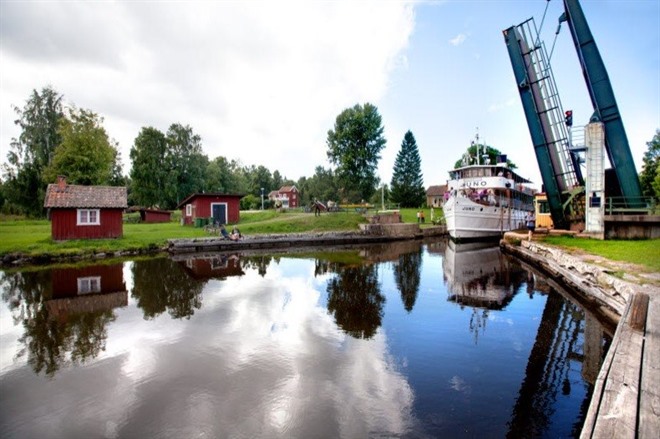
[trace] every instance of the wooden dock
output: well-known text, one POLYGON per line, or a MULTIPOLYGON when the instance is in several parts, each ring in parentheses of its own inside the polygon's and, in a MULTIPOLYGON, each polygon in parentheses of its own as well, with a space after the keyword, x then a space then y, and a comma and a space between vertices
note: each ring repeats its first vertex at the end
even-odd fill
POLYGON ((645 439, 660 439, 660 287, 649 284, 640 285, 622 281, 609 275, 605 270, 582 261, 557 249, 527 241, 523 237, 513 234, 508 234, 513 241, 517 240, 521 243, 515 246, 507 242, 507 235, 501 243, 502 250, 515 255, 542 270, 586 300, 602 315, 618 316, 618 324, 610 347, 598 375, 580 438, 645 439))
POLYGON ((660 436, 660 297, 656 290, 649 293, 635 292, 628 301, 612 342, 597 379, 589 408, 580 438, 623 438, 656 439, 660 436))

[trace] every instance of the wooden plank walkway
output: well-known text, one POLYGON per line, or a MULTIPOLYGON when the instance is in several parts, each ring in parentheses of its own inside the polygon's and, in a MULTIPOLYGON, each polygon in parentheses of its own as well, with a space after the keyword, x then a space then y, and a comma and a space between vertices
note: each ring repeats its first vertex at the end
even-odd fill
POLYGON ((597 379, 589 409, 580 438, 625 438, 656 439, 660 436, 660 294, 657 288, 650 287, 643 292, 635 292, 628 301, 597 379))

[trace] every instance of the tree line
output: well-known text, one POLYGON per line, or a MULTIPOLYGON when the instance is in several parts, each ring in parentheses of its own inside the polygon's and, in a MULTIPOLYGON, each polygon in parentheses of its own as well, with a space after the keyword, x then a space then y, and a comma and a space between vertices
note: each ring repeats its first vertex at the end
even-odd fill
POLYGON ((246 165, 235 159, 219 156, 211 159, 203 153, 201 137, 188 125, 173 122, 165 132, 150 126, 141 128, 130 150, 131 170, 126 176, 123 171, 117 142, 109 137, 103 125, 103 118, 91 110, 64 105, 63 96, 51 87, 43 87, 41 91, 33 90, 22 109, 14 105, 20 134, 11 141, 0 183, 0 209, 3 213, 40 217, 45 215, 43 204, 47 185, 56 181, 58 175, 65 175, 69 184, 127 186, 129 195, 129 205, 173 209, 190 194, 197 192, 237 194, 245 195, 241 202, 241 209, 253 209, 261 207, 261 196, 285 186, 295 185, 299 191, 302 205, 317 200, 349 203, 381 202, 381 188, 388 202, 397 203, 403 207, 417 207, 423 205, 425 197, 419 152, 412 131, 406 133, 396 160, 393 177, 388 188, 376 175, 380 154, 386 143, 381 117, 376 107, 368 103, 347 108, 338 115, 333 128, 328 131, 326 140, 328 167, 317 165, 312 176, 302 176, 296 181, 286 178, 277 170, 272 171, 263 165, 246 165))
MULTIPOLYGON (((123 173, 118 143, 109 137, 103 125, 103 118, 91 110, 64 105, 62 95, 49 86, 39 91, 33 90, 23 107, 13 107, 20 132, 10 143, 0 182, 0 213, 44 217, 43 205, 47 184, 55 182, 58 175, 65 175, 70 184, 127 186, 129 195, 129 205, 173 209, 189 195, 196 192, 238 194, 244 195, 241 201, 241 209, 255 209, 261 207, 261 196, 285 186, 295 185, 299 191, 301 204, 308 204, 314 200, 353 203, 370 202, 379 205, 382 198, 401 207, 419 207, 425 203, 425 191, 421 169, 421 157, 412 131, 406 131, 395 161, 390 185, 380 181, 376 174, 381 152, 386 144, 382 119, 376 107, 368 103, 345 109, 336 118, 333 128, 327 131, 326 149, 328 167, 317 165, 312 176, 303 176, 294 181, 262 165, 246 165, 235 159, 219 156, 211 159, 203 153, 201 137, 188 125, 173 122, 165 133, 154 127, 142 127, 130 150, 131 169, 127 176, 123 173)), ((660 197, 660 131, 656 131, 643 158, 640 181, 644 196, 660 197)), ((480 150, 492 163, 500 152, 491 146, 472 144, 454 167, 471 164, 466 157, 474 157, 480 150)), ((272 203, 266 199, 265 206, 270 207, 272 203)), ((507 160, 508 166, 516 166, 507 160)))

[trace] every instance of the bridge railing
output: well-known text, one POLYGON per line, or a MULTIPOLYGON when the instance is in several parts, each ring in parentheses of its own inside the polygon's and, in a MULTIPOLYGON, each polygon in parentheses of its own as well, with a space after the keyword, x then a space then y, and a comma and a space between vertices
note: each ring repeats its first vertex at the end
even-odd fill
POLYGON ((619 196, 617 197, 607 197, 605 200, 605 215, 639 214, 660 214, 660 203, 658 199, 653 197, 629 197, 619 196))

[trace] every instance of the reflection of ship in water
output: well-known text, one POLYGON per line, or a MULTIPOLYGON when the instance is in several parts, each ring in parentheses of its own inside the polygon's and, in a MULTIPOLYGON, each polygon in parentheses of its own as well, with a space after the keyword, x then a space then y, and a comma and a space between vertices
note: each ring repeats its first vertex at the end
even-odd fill
POLYGON ((78 268, 54 268, 51 273, 52 285, 52 297, 46 302, 49 318, 63 321, 70 315, 112 310, 113 308, 128 306, 128 295, 123 277, 123 264, 114 264, 112 265, 101 265, 78 268))
POLYGON ((238 254, 211 254, 195 257, 191 257, 177 260, 180 266, 193 278, 198 280, 215 279, 225 280, 228 277, 237 276, 241 276, 245 274, 242 268, 240 258, 238 254))
POLYGON ((444 275, 450 296, 448 300, 455 302, 461 305, 490 309, 502 309, 506 307, 527 277, 527 272, 523 269, 510 258, 502 253, 496 244, 480 242, 458 244, 450 240, 447 245, 443 261, 444 275))

